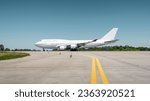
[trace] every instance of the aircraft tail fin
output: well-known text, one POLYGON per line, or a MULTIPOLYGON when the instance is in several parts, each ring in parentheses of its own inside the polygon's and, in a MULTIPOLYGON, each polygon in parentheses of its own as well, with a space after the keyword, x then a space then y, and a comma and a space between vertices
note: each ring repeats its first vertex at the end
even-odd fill
POLYGON ((118 28, 114 28, 108 32, 105 36, 100 39, 102 40, 114 40, 118 30, 118 28))

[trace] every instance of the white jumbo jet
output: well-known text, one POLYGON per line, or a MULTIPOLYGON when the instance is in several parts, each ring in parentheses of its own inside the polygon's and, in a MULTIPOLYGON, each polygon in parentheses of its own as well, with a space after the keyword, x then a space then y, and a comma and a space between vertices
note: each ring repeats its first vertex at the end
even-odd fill
POLYGON ((89 48, 93 47, 91 48, 97 47, 111 43, 118 41, 118 39, 115 39, 116 33, 117 35, 118 28, 113 28, 112 30, 108 32, 105 36, 99 39, 89 40, 73 40, 57 39, 42 39, 42 40, 35 43, 36 46, 42 48, 43 48, 43 52, 45 49, 52 49, 63 50, 67 49, 71 50, 75 50, 79 48, 89 48))

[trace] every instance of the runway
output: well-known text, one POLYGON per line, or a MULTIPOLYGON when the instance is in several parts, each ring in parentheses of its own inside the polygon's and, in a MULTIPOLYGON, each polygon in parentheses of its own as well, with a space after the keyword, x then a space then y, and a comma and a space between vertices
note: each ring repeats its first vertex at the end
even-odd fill
POLYGON ((95 52, 80 52, 60 51, 62 52, 57 51, 55 52, 29 52, 31 56, 26 57, 18 59, 10 60, 0 61, 0 83, 3 84, 150 84, 150 52, 117 52, 119 51, 113 52, 101 52, 103 51, 95 52))

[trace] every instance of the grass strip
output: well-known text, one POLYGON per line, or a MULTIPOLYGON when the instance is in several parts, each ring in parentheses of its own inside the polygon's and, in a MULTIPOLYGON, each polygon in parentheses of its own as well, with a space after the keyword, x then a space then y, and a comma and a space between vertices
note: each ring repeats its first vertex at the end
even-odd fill
POLYGON ((15 52, 0 52, 0 60, 5 60, 12 59, 21 58, 26 56, 30 56, 30 54, 29 53, 15 52))

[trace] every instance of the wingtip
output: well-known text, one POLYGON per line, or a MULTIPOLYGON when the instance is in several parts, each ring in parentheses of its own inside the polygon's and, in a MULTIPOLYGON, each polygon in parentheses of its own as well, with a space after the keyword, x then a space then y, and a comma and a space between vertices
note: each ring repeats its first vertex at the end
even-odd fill
POLYGON ((111 29, 118 29, 118 27, 114 27, 111 29))
POLYGON ((97 41, 99 39, 94 39, 93 42, 97 41))

